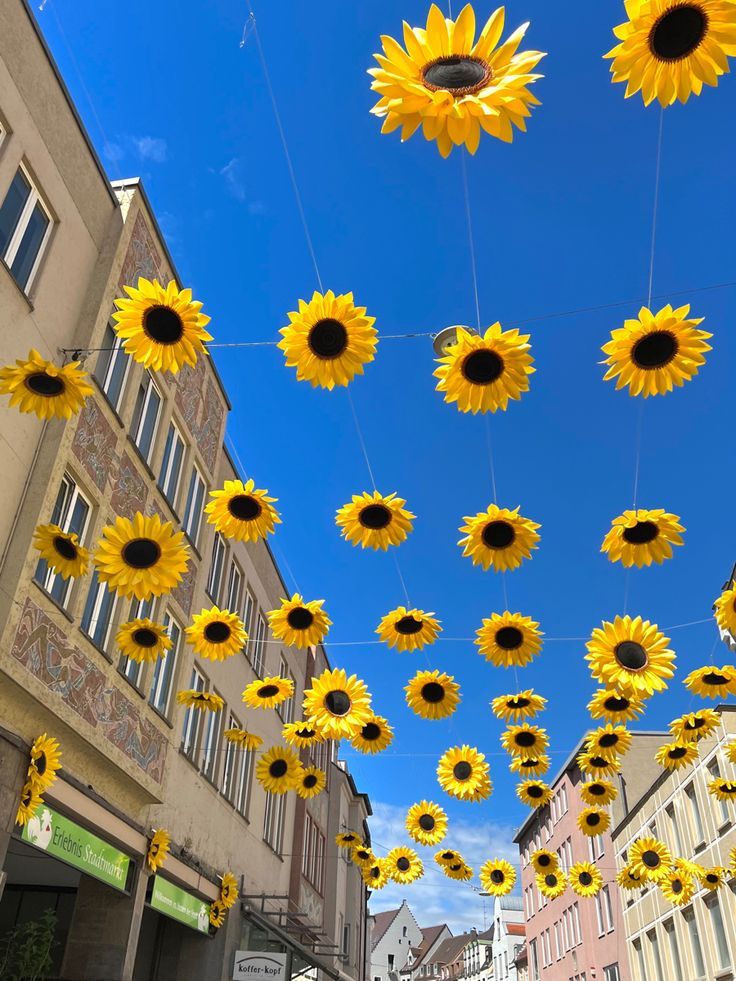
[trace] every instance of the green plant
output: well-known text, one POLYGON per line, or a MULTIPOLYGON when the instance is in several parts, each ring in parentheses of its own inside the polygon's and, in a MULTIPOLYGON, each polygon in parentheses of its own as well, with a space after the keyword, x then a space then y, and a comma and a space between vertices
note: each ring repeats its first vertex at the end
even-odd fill
POLYGON ((17 925, 0 940, 0 981, 42 981, 47 977, 52 965, 51 953, 55 944, 54 937, 56 925, 56 912, 49 907, 38 920, 17 925))

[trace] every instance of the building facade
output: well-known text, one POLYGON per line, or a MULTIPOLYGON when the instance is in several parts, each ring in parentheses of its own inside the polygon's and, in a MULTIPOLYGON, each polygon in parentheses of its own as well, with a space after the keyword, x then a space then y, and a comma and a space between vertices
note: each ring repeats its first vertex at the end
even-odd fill
POLYGON ((438 950, 444 941, 452 936, 451 932, 446 924, 422 928, 422 940, 418 947, 410 947, 406 962, 400 972, 400 981, 416 981, 436 976, 439 966, 436 956, 438 950))
POLYGON ((510 895, 505 897, 497 897, 494 904, 493 941, 492 949, 493 969, 493 978, 497 981, 517 981, 516 954, 524 944, 526 932, 524 920, 524 905, 522 897, 510 895))
POLYGON ((493 972, 493 948, 494 926, 482 932, 472 931, 471 937, 464 950, 464 964, 463 977, 469 981, 488 981, 493 972))
POLYGON ((399 973, 406 963, 411 949, 418 949, 422 942, 423 933, 405 899, 399 908, 380 912, 371 917, 371 942, 370 975, 372 981, 398 981, 399 973))

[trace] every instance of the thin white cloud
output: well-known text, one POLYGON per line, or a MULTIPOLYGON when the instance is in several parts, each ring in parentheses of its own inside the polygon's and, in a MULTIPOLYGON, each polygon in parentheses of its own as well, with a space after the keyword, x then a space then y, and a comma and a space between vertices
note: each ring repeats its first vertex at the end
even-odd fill
POLYGON ((242 174, 242 164, 240 158, 235 158, 231 159, 219 172, 224 179, 228 191, 237 200, 243 202, 246 200, 246 192, 245 183, 242 174))
POLYGON ((131 140, 136 153, 141 160, 157 163, 162 163, 166 161, 167 157, 167 144, 165 140, 161 138, 149 136, 133 136, 131 140))

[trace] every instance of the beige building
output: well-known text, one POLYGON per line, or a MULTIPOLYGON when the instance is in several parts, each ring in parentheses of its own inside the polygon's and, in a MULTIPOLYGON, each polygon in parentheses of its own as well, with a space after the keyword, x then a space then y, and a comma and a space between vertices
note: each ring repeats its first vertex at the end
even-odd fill
MULTIPOLYGON (((708 791, 708 783, 716 777, 736 779, 735 767, 726 758, 725 745, 736 740, 736 706, 718 706, 722 723, 713 734, 699 742, 699 757, 693 765, 671 773, 664 770, 657 780, 636 796, 629 792, 627 814, 620 803, 614 810, 613 844, 619 869, 625 864, 629 848, 639 837, 652 836, 664 841, 675 856, 684 857, 707 867, 720 866, 729 867, 729 853, 736 845, 736 804, 718 802, 708 791)), ((657 887, 650 886, 640 891, 623 894, 623 926, 633 978, 637 981, 659 981, 664 978, 714 981, 733 977, 736 970, 736 878, 732 878, 717 892, 699 890, 688 905, 679 909, 664 899, 657 887)))
POLYGON ((246 956, 266 951, 274 966, 273 981, 299 974, 362 981, 366 959, 366 890, 356 868, 335 848, 334 835, 348 826, 368 837, 369 801, 358 790, 331 742, 301 755, 327 772, 327 791, 313 800, 265 794, 254 777, 255 754, 236 749, 223 738, 223 729, 247 724, 269 746, 280 743, 282 723, 301 717, 301 699, 312 675, 329 666, 324 650, 287 650, 270 637, 265 614, 289 593, 267 544, 246 545, 221 538, 201 515, 208 493, 238 473, 224 446, 229 403, 213 363, 206 358, 175 376, 149 373, 122 353, 110 324, 114 298, 140 277, 179 279, 140 182, 108 183, 33 19, 23 0, 0 0, 0 361, 5 364, 26 356, 31 345, 58 364, 61 351, 80 351, 95 391, 72 421, 44 423, 4 406, 0 410, 0 437, 5 461, 0 501, 0 936, 53 908, 56 922, 53 977, 73 979, 229 979, 246 956), (93 547, 106 523, 140 511, 172 522, 187 534, 190 568, 176 590, 150 603, 129 602, 108 591, 93 573, 65 582, 42 563, 30 545, 35 525, 52 521, 93 547), (14 821, 32 740, 45 731, 61 741, 63 771, 47 794, 30 842, 14 821), (216 604, 241 614, 250 638, 243 651, 224 662, 202 661, 184 641, 191 615, 216 604), (174 648, 154 665, 121 659, 114 640, 118 626, 134 616, 148 616, 168 627, 174 648), (296 695, 277 711, 246 710, 240 695, 249 681, 271 674, 292 678, 296 695), (225 870, 235 873, 242 897, 218 931, 208 930, 207 912, 225 870), (172 836, 172 853, 157 875, 149 874, 144 859, 151 829, 166 828, 172 836), (220 713, 197 713, 177 705, 176 691, 187 688, 216 692, 225 702, 220 713))

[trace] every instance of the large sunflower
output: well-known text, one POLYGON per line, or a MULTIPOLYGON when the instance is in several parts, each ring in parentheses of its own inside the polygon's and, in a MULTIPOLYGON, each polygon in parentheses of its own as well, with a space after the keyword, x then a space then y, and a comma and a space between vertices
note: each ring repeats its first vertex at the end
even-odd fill
POLYGON ((509 861, 497 858, 485 862, 478 871, 482 890, 491 896, 500 897, 507 895, 512 890, 516 880, 516 871, 509 861))
POLYGON ((30 760, 27 773, 27 778, 37 793, 42 795, 55 782, 57 772, 61 767, 59 747, 58 741, 44 733, 35 739, 30 751, 30 760))
POLYGON ((121 595, 142 600, 168 593, 179 584, 188 566, 188 551, 182 531, 175 531, 171 522, 162 522, 157 513, 147 517, 137 512, 132 520, 119 516, 114 524, 104 527, 94 560, 100 580, 121 595))
POLYGON ((364 844, 358 844, 352 848, 350 857, 354 864, 361 866, 366 864, 371 865, 376 861, 376 857, 372 850, 364 844))
POLYGON ((385 887, 389 879, 386 863, 385 859, 377 859, 374 863, 369 866, 362 866, 360 870, 362 879, 367 887, 372 890, 379 890, 385 887))
POLYGON ((559 857, 556 852, 545 849, 538 849, 530 855, 530 861, 537 875, 542 875, 550 871, 556 871, 559 867, 559 857))
POLYGON ((326 775, 324 771, 315 766, 304 767, 300 770, 295 784, 295 788, 298 796, 304 799, 309 799, 319 795, 324 789, 326 785, 326 775))
POLYGON ((352 293, 336 295, 330 290, 323 295, 315 291, 310 302, 299 299, 299 309, 288 313, 290 324, 280 329, 282 337, 277 346, 284 352, 287 367, 296 367, 298 381, 309 381, 313 387, 317 386, 331 390, 336 386, 346 386, 355 376, 363 374, 364 365, 374 360, 378 337, 374 327, 375 317, 366 316, 366 308, 354 306, 352 293))
POLYGON ((65 580, 86 575, 89 565, 90 554, 87 549, 80 545, 77 534, 64 532, 61 528, 53 524, 37 526, 34 533, 33 546, 51 569, 65 580))
POLYGON ((512 613, 506 611, 502 614, 493 613, 490 618, 484 618, 482 627, 477 630, 475 643, 484 657, 498 667, 522 667, 529 663, 540 652, 542 645, 542 633, 537 622, 519 613, 512 613))
POLYGON ((568 872, 569 885, 575 893, 584 898, 595 896, 603 886, 603 878, 597 866, 587 861, 581 861, 571 866, 568 872))
POLYGON ((349 829, 343 832, 338 833, 335 838, 336 845, 341 848, 353 850, 353 848, 363 844, 363 840, 361 836, 349 829))
POLYGON ((659 887, 663 897, 674 905, 683 906, 690 902, 696 890, 696 882, 691 876, 678 869, 671 869, 658 879, 659 887))
POLYGON ((500 739, 504 750, 514 757, 523 757, 545 753, 549 743, 546 730, 538 726, 529 724, 508 726, 500 739))
POLYGON ((405 821, 407 832, 412 839, 422 845, 428 846, 438 844, 445 836, 447 830, 448 822, 446 813, 441 807, 425 799, 409 808, 405 821))
POLYGON ((577 819, 578 826, 585 836, 594 837, 604 833, 610 825, 610 817, 607 811, 602 810, 598 807, 587 807, 580 812, 577 819))
POLYGON ((517 329, 502 330, 500 323, 494 323, 482 336, 458 327, 456 341, 439 361, 440 366, 433 374, 438 378, 437 391, 443 392, 446 403, 456 402, 459 411, 476 413, 506 409, 510 399, 517 400, 529 389, 529 375, 535 371, 530 353, 529 334, 521 334, 517 329))
POLYGON ((721 715, 714 710, 707 708, 692 712, 688 712, 684 715, 673 720, 669 725, 670 731, 674 739, 684 741, 695 741, 707 737, 718 728, 721 723, 721 715))
POLYGON ((287 744, 295 746, 300 749, 307 748, 317 743, 323 742, 324 738, 317 728, 310 723, 305 721, 285 723, 282 729, 282 738, 287 744))
POLYGON ((137 618, 121 625, 115 637, 116 644, 121 654, 131 660, 138 662, 153 662, 162 657, 171 649, 173 643, 165 627, 147 618, 137 618))
POLYGON ((708 790, 710 794, 720 801, 736 801, 736 780, 732 780, 720 778, 712 779, 708 784, 708 790))
POLYGON ((729 71, 727 55, 736 55, 736 28, 732 0, 624 0, 628 20, 613 30, 619 41, 604 57, 614 59, 611 66, 612 82, 627 82, 625 94, 627 98, 641 91, 645 106, 657 99, 664 108, 678 100, 684 104, 691 94, 700 95, 704 83, 716 87, 719 76, 729 71))
POLYGON ((540 104, 527 87, 542 76, 530 73, 545 54, 536 51, 516 52, 529 24, 523 25, 497 48, 504 26, 504 7, 498 8, 487 21, 475 43, 475 14, 470 4, 465 6, 455 21, 445 17, 437 5, 431 4, 425 28, 404 25, 404 48, 390 36, 381 36, 384 54, 374 55, 380 67, 368 70, 373 77, 372 88, 381 96, 371 112, 383 120, 382 133, 389 133, 401 127, 401 141, 408 139, 421 125, 426 139, 436 141, 440 154, 447 158, 454 145, 465 145, 471 154, 476 152, 482 131, 510 143, 513 138, 513 127, 526 131, 525 117, 531 114, 531 106, 540 104))
POLYGON ((430 613, 414 608, 408 609, 400 605, 382 618, 376 631, 382 641, 399 652, 420 650, 434 642, 441 631, 440 622, 430 613))
POLYGON ((305 715, 327 739, 353 738, 372 717, 369 693, 365 683, 352 674, 349 678, 343 669, 327 669, 318 677, 312 679, 312 687, 305 690, 303 706, 305 715))
POLYGON ((725 665, 719 668, 714 666, 707 666, 695 670, 686 677, 684 684, 693 694, 706 698, 721 699, 736 695, 736 669, 730 665, 725 665))
POLYGON ((176 699, 178 703, 188 708, 196 709, 202 711, 218 712, 224 707, 224 701, 222 697, 212 692, 199 691, 195 689, 187 689, 177 692, 176 699))
POLYGON ((640 874, 629 863, 623 866, 621 870, 617 873, 616 880, 619 887, 625 890, 642 889, 646 884, 640 874))
POLYGON ((625 510, 622 515, 614 519, 610 530, 606 535, 600 550, 608 556, 611 562, 619 561, 627 568, 635 565, 640 568, 672 558, 673 545, 681 546, 684 542, 680 533, 686 530, 679 522, 679 516, 668 513, 661 509, 649 510, 625 510))
POLYGON ((220 895, 220 901, 225 909, 229 909, 234 906, 238 898, 239 892, 237 886, 237 881, 234 875, 230 872, 225 872, 221 878, 220 895))
POLYGON ((549 899, 555 899, 564 893, 567 887, 567 878, 561 870, 556 870, 537 876, 536 881, 537 887, 541 893, 549 899))
POLYGON ((613 759, 627 752, 631 745, 632 735, 624 725, 608 723, 595 730, 587 737, 586 748, 588 753, 597 754, 608 759, 613 759))
POLYGON ((608 356, 605 362, 609 367, 604 380, 616 379, 617 390, 628 385, 630 395, 646 396, 669 393, 675 385, 681 386, 696 374, 700 365, 705 363, 704 353, 712 348, 705 341, 713 335, 696 328, 703 318, 687 320, 690 307, 684 306, 674 310, 668 304, 655 315, 646 306, 639 310, 639 319, 626 321, 624 327, 612 331, 610 341, 603 345, 602 351, 608 356))
POLYGON ((644 882, 652 880, 656 881, 663 877, 674 864, 672 854, 665 844, 652 837, 646 837, 635 840, 629 851, 629 866, 644 882))
POLYGON ((15 823, 23 827, 34 815, 43 802, 42 798, 30 781, 27 781, 22 788, 19 800, 15 823))
POLYGON ((170 849, 171 835, 164 829, 156 829, 153 833, 149 841, 146 857, 146 861, 150 871, 155 873, 164 863, 169 853, 170 849))
POLYGON ((618 791, 616 787, 612 782, 602 779, 596 779, 580 784, 580 797, 586 805, 593 807, 603 807, 611 803, 618 796, 618 791))
POLYGON ((186 635, 195 652, 204 658, 216 661, 224 660, 242 650, 247 640, 247 635, 242 621, 238 615, 227 610, 220 610, 216 605, 208 610, 202 609, 201 613, 193 615, 192 624, 186 628, 186 635))
POLYGON ((463 548, 463 557, 470 557, 474 565, 481 565, 485 571, 492 566, 495 572, 511 571, 519 567, 525 559, 530 558, 532 549, 536 549, 540 536, 536 530, 542 526, 519 514, 519 507, 511 510, 491 504, 485 512, 480 512, 473 516, 464 516, 465 524, 458 529, 465 535, 457 544, 463 548))
POLYGON ((601 688, 596 691, 587 707, 590 714, 593 719, 603 718, 612 723, 621 723, 638 719, 644 713, 645 707, 644 702, 638 697, 631 695, 626 695, 617 691, 601 688))
POLYGON ((732 764, 736 764, 736 741, 731 741, 726 745, 725 749, 726 755, 728 759, 732 764))
POLYGON ((517 773, 526 777, 538 777, 543 775, 549 770, 550 764, 549 756, 542 754, 532 756, 514 757, 509 764, 509 768, 512 773, 517 773))
POLYGON ((736 584, 732 587, 723 591, 714 604, 715 616, 718 625, 722 630, 727 631, 736 637, 736 584))
POLYGON ((263 539, 273 532, 276 524, 282 521, 273 504, 279 499, 268 496, 267 490, 255 488, 255 482, 251 479, 244 484, 241 480, 226 480, 223 489, 210 492, 211 500, 204 509, 208 523, 214 525, 218 531, 226 537, 240 541, 253 542, 263 539))
POLYGON ((274 638, 282 641, 287 645, 304 650, 321 643, 328 632, 332 622, 322 608, 324 600, 304 601, 300 593, 295 593, 290 600, 282 599, 280 607, 268 613, 268 619, 274 638))
POLYGON ((551 800, 553 796, 552 789, 544 781, 533 779, 527 779, 518 785, 516 789, 516 793, 522 803, 532 808, 537 809, 546 806, 551 800))
POLYGON ((386 857, 385 861, 389 876, 398 884, 409 884, 422 876, 424 871, 422 861, 414 850, 404 846, 399 846, 391 850, 386 857))
POLYGON ((80 362, 74 361, 59 368, 45 359, 34 349, 30 349, 27 360, 19 359, 14 364, 0 368, 0 394, 10 395, 9 407, 18 406, 21 413, 33 413, 43 421, 55 418, 68 419, 79 412, 87 396, 93 394, 93 389, 87 381, 88 374, 79 368, 80 362))
POLYGON ((358 751, 365 754, 374 755, 386 749, 393 740, 393 729, 385 718, 372 714, 352 738, 351 746, 358 751))
POLYGON ((438 670, 430 671, 418 671, 405 688, 407 705, 418 715, 423 718, 435 720, 447 718, 455 711, 460 700, 460 687, 454 680, 453 676, 443 673, 438 670))
POLYGON ((577 755, 576 762, 583 773, 595 779, 611 777, 619 773, 621 768, 621 763, 617 757, 604 756, 597 753, 592 753, 585 751, 577 755))
POLYGON ((453 863, 442 866, 442 871, 445 876, 456 881, 469 881, 473 876, 473 869, 463 861, 458 861, 453 863))
POLYGON ((137 287, 123 286, 129 298, 116 298, 114 302, 118 309, 113 315, 116 333, 124 340, 124 349, 136 361, 153 370, 176 373, 185 365, 195 366, 199 354, 208 354, 203 343, 213 338, 205 329, 211 318, 201 313, 202 302, 192 300, 192 289, 179 290, 172 279, 165 288, 156 280, 151 282, 140 276, 137 287))
POLYGON ((262 745, 263 741, 262 737, 238 727, 235 727, 224 730, 223 735, 228 741, 246 751, 253 751, 257 749, 262 745))
POLYGON ((256 777, 266 792, 281 794, 295 788, 303 768, 299 758, 293 750, 278 746, 273 746, 260 756, 256 765, 256 777))
POLYGON ((376 490, 372 493, 366 492, 352 496, 352 500, 340 508, 336 514, 336 522, 340 529, 342 537, 352 544, 367 548, 386 551, 390 545, 397 545, 402 543, 413 529, 412 519, 416 516, 404 508, 406 501, 395 494, 383 495, 376 490))
POLYGON ((513 695, 504 695, 493 699, 491 706, 494 715, 502 721, 511 722, 516 722, 533 717, 545 707, 547 699, 534 693, 533 689, 528 689, 513 695))
POLYGON ((262 679, 256 679, 247 685, 242 694, 242 699, 245 704, 252 708, 271 709, 276 707, 294 695, 294 684, 293 680, 279 676, 269 676, 262 679))
POLYGON ((210 929, 211 934, 215 932, 224 924, 227 912, 223 905, 220 901, 213 901, 210 905, 209 917, 210 929))
POLYGON ((588 651, 586 658, 590 664, 591 675, 605 685, 618 689, 628 694, 644 698, 667 687, 667 680, 673 676, 675 655, 668 647, 669 640, 655 625, 639 617, 617 616, 612 623, 604 621, 601 628, 595 628, 586 646, 588 651))
POLYGON ((463 861, 462 856, 457 851, 450 849, 443 849, 435 853, 434 859, 440 867, 442 867, 463 861))
POLYGON ((442 789, 451 796, 464 800, 480 801, 490 796, 492 786, 489 775, 489 767, 484 755, 468 745, 463 745, 447 750, 440 759, 437 768, 438 781, 442 789))
POLYGON ((731 875, 731 870, 721 866, 710 867, 703 870, 699 877, 702 886, 710 891, 716 891, 722 887, 731 875))

